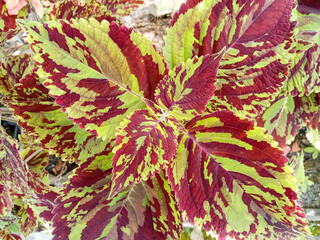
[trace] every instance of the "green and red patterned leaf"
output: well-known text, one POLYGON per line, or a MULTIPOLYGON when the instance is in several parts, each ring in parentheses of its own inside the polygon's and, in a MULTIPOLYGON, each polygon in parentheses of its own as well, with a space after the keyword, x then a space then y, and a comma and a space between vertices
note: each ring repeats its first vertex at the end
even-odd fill
POLYGON ((14 205, 10 198, 9 192, 6 186, 7 185, 4 185, 0 184, 0 219, 8 213, 10 212, 14 205))
POLYGON ((113 150, 115 154, 113 158, 113 172, 111 196, 113 196, 122 189, 128 186, 141 181, 142 180, 146 180, 165 167, 175 155, 177 146, 176 137, 174 134, 174 129, 166 124, 166 123, 156 116, 152 115, 147 109, 134 112, 129 118, 123 121, 117 131, 116 147, 113 150))
POLYGON ((70 21, 72 18, 77 19, 83 18, 88 19, 92 17, 99 21, 106 20, 110 22, 117 21, 117 19, 107 7, 102 5, 99 1, 95 0, 90 0, 83 4, 77 1, 67 0, 63 0, 65 1, 56 2, 52 9, 48 14, 49 19, 51 20, 64 19, 70 21))
POLYGON ((5 61, 1 61, 0 72, 0 93, 5 96, 9 93, 16 84, 19 83, 20 79, 22 79, 24 75, 30 72, 30 68, 29 67, 32 57, 33 56, 27 55, 22 55, 18 56, 14 56, 6 58, 5 61))
POLYGON ((17 215, 19 218, 18 222, 20 229, 21 233, 26 237, 36 230, 37 226, 37 218, 31 208, 30 208, 25 204, 26 205, 22 206, 17 214, 17 215))
POLYGON ((207 103, 212 97, 216 88, 214 85, 216 81, 215 77, 219 66, 220 54, 216 54, 214 55, 207 55, 203 57, 195 57, 190 59, 171 70, 165 78, 161 80, 156 90, 155 97, 157 102, 161 108, 180 120, 189 120, 195 116, 202 113, 206 108, 207 103))
POLYGON ((25 193, 28 189, 27 182, 27 175, 20 156, 17 146, 16 142, 10 137, 6 133, 2 126, 0 126, 0 185, 4 185, 9 189, 16 189, 14 190, 20 193, 25 193))
POLYGON ((56 98, 56 103, 62 106, 67 115, 82 127, 101 138, 106 139, 114 137, 116 126, 131 113, 135 110, 147 107, 142 98, 153 98, 154 91, 158 83, 167 72, 166 66, 160 53, 156 51, 152 43, 138 33, 123 26, 119 27, 116 23, 110 23, 104 20, 100 23, 93 19, 88 21, 81 19, 79 20, 52 22, 43 25, 35 22, 26 22, 22 24, 28 34, 28 38, 36 55, 35 60, 41 67, 37 72, 41 78, 45 79, 44 83, 50 90, 50 94, 56 98))
POLYGON ((50 149, 53 153, 71 161, 81 162, 85 160, 89 157, 104 150, 107 143, 95 137, 77 126, 73 124, 72 120, 68 120, 66 114, 62 113, 60 107, 54 103, 54 99, 49 94, 47 89, 40 84, 38 75, 33 72, 33 73, 27 75, 22 79, 20 84, 15 85, 9 92, 6 92, 3 102, 9 106, 18 120, 20 125, 34 137, 35 137, 42 143, 42 147, 46 149, 50 149))
MULTIPOLYGON (((48 174, 45 170, 48 160, 49 155, 47 151, 38 147, 34 147, 32 148, 24 148, 21 153, 21 157, 28 167, 28 171, 27 175, 28 179, 29 194, 23 197, 25 198, 24 202, 27 203, 28 211, 32 211, 34 215, 42 218, 47 221, 52 221, 53 215, 52 211, 55 206, 55 201, 59 195, 54 187, 50 186, 50 180, 48 174)), ((34 217, 35 219, 38 217, 34 217)))
POLYGON ((1 14, 0 23, 0 43, 9 39, 13 37, 17 33, 19 32, 20 28, 16 23, 16 19, 23 19, 27 18, 28 14, 28 7, 26 6, 21 9, 17 15, 9 15, 8 12, 5 1, 3 0, 1 1, 0 2, 0 16, 1 14))
POLYGON ((196 117, 187 123, 185 133, 180 136, 180 142, 176 159, 168 170, 169 179, 178 200, 180 209, 184 210, 189 221, 200 224, 207 230, 215 230, 222 240, 231 235, 237 239, 283 239, 291 239, 301 232, 308 232, 307 222, 301 209, 296 202, 297 196, 295 192, 296 188, 292 174, 292 169, 286 164, 287 160, 283 155, 283 151, 277 148, 271 136, 264 134, 264 129, 255 126, 253 122, 237 118, 232 112, 221 111, 215 113, 196 117))
POLYGON ((42 179, 38 177, 38 175, 32 172, 28 172, 28 184, 30 191, 29 195, 24 196, 24 200, 27 205, 34 213, 35 216, 38 216, 46 221, 52 221, 54 215, 52 211, 56 205, 55 201, 59 196, 58 190, 51 186, 49 186, 49 182, 45 184, 42 179))
POLYGON ((286 91, 292 91, 292 94, 301 94, 305 93, 307 95, 314 91, 319 92, 320 90, 320 46, 320 15, 307 12, 302 12, 296 11, 298 24, 297 26, 298 32, 295 36, 297 40, 297 44, 295 48, 296 54, 294 61, 294 65, 291 70, 289 75, 289 79, 284 87, 286 91))
POLYGON ((264 106, 268 106, 270 100, 276 95, 286 78, 285 74, 294 56, 293 43, 293 31, 295 23, 291 21, 291 14, 294 4, 294 0, 248 0, 244 1, 230 0, 215 1, 205 0, 190 0, 182 5, 180 10, 174 17, 167 32, 165 39, 164 55, 170 69, 192 57, 217 53, 225 47, 217 76, 216 91, 211 104, 211 108, 238 110, 245 110, 252 114, 261 110, 264 106))
POLYGON ((270 107, 260 114, 257 119, 258 126, 264 127, 267 130, 268 134, 271 134, 281 147, 285 147, 292 142, 298 130, 310 119, 311 119, 318 110, 318 107, 320 103, 320 98, 318 94, 313 93, 308 96, 298 96, 292 97, 289 93, 289 95, 282 94, 281 96, 277 97, 270 107))
POLYGON ((286 93, 290 93, 294 96, 300 95, 308 95, 314 91, 319 92, 320 90, 320 49, 318 43, 302 40, 298 40, 295 48, 296 54, 293 65, 288 75, 288 79, 283 86, 282 91, 286 93))
POLYGON ((58 206, 54 209, 55 215, 53 220, 54 232, 54 239, 151 239, 159 240, 168 239, 178 239, 181 228, 181 216, 176 204, 174 196, 167 181, 162 174, 158 174, 154 177, 145 182, 144 181, 129 188, 124 189, 112 199, 107 199, 111 189, 112 169, 110 168, 112 155, 111 150, 103 152, 95 157, 89 159, 78 168, 63 191, 61 196, 57 201, 58 206))
POLYGON ((122 17, 128 15, 134 10, 144 3, 144 0, 97 0, 99 1, 104 5, 108 7, 108 9, 112 12, 113 16, 120 17, 122 17))
POLYGON ((8 232, 10 231, 4 230, 0 230, 0 236, 2 240, 22 240, 22 239, 19 235, 12 233, 8 232))

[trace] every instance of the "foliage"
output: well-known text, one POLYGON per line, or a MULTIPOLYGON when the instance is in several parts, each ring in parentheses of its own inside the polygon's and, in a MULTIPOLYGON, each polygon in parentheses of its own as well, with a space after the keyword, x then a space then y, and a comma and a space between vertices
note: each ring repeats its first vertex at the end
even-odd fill
MULTIPOLYGON (((214 230, 222 240, 229 236, 238 239, 284 239, 303 238, 310 233, 304 213, 299 205, 295 178, 282 149, 304 123, 316 129, 319 122, 319 76, 320 38, 318 9, 299 1, 297 9, 294 0, 188 0, 173 17, 167 32, 163 52, 157 51, 151 42, 140 34, 122 25, 119 18, 141 4, 141 0, 62 0, 54 2, 42 22, 25 20, 18 15, 18 23, 26 33, 34 55, 7 56, 2 60, 0 76, 2 100, 13 112, 19 123, 35 141, 34 145, 26 147, 20 154, 15 143, 1 128, 0 171, 0 206, 1 222, 6 222, 11 213, 17 211, 19 231, 26 236, 44 221, 52 222, 54 239, 179 239, 183 226, 183 218, 207 231, 214 230), (79 166, 61 191, 50 187, 43 173, 48 150, 68 161, 76 161, 79 166)), ((1 229, 0 234, 14 238, 16 233, 8 227, 1 229)), ((2 18, 2 25, 17 31, 10 18, 2 18)))

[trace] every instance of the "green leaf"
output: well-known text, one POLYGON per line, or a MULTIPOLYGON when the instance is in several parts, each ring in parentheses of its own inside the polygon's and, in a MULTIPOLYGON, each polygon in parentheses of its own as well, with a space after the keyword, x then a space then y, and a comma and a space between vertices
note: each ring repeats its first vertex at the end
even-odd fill
POLYGON ((315 149, 314 147, 308 147, 304 148, 304 151, 308 153, 312 153, 316 150, 315 149))

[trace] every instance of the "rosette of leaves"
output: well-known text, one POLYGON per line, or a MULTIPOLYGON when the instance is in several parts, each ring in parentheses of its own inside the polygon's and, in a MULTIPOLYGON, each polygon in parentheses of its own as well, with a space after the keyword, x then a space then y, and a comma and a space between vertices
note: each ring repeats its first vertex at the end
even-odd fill
MULTIPOLYGON (((208 230, 214 230, 222 240, 229 236, 239 239, 292 239, 308 233, 307 221, 298 203, 292 168, 287 165, 287 160, 273 138, 251 121, 237 114, 251 115, 264 108, 280 90, 295 56, 294 41, 293 0, 221 0, 188 0, 176 14, 167 33, 164 55, 156 50, 152 43, 140 34, 114 22, 80 19, 62 20, 43 23, 20 21, 35 54, 33 58, 36 67, 19 82, 14 85, 14 90, 6 95, 6 102, 29 128, 30 132, 41 137, 43 147, 52 148, 44 144, 53 128, 59 135, 59 121, 53 118, 57 116, 71 126, 73 121, 76 127, 73 134, 64 135, 74 139, 71 149, 84 150, 89 154, 81 159, 80 165, 68 182, 56 201, 57 205, 53 212, 54 239, 178 239, 182 226, 182 214, 190 222, 208 230), (91 137, 105 144, 100 151, 95 148, 92 153, 83 140, 91 137), (34 128, 31 122, 31 109, 33 116, 42 116, 34 128), (50 128, 46 128, 45 124, 50 115, 50 128), (60 105, 64 114, 57 112, 60 105), (23 113, 22 108, 28 109, 27 114, 23 113)), ((63 149, 65 156, 74 154, 67 144, 63 149)))

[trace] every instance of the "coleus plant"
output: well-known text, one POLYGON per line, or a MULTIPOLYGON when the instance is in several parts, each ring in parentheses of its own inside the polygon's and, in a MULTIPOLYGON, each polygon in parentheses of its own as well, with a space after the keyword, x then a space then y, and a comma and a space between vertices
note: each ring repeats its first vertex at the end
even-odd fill
MULTIPOLYGON (((139 1, 78 1, 61 1, 56 3, 48 14, 50 21, 44 23, 18 20, 25 32, 34 54, 7 58, 2 62, 0 90, 5 104, 11 108, 22 127, 45 148, 69 161, 75 161, 80 165, 59 193, 44 185, 29 183, 27 177, 31 170, 22 165, 14 143, 7 144, 10 151, 2 150, 2 168, 17 174, 1 178, 1 215, 10 212, 15 199, 39 199, 31 202, 39 208, 35 211, 28 204, 21 207, 30 217, 28 226, 34 226, 39 211, 39 217, 52 222, 54 239, 179 239, 184 219, 209 231, 214 230, 222 240, 231 237, 238 239, 291 239, 306 236, 309 232, 305 216, 299 204, 293 171, 288 165, 282 149, 287 141, 283 132, 294 135, 304 121, 313 118, 308 125, 317 126, 318 119, 319 51, 317 13, 305 10, 300 2, 297 9, 294 0, 188 0, 173 17, 165 37, 165 46, 162 52, 156 50, 152 43, 139 33, 120 24, 115 15, 106 14, 107 9, 116 9, 116 4, 135 4, 139 1), (18 183, 19 193, 12 191, 18 183), (30 195, 30 189, 39 189, 30 195), (296 120, 301 114, 303 120, 296 120), (287 121, 289 126, 281 124, 287 121)), ((2 143, 9 141, 7 135, 1 131, 2 143)), ((109 10, 114 14, 120 11, 109 10)))

